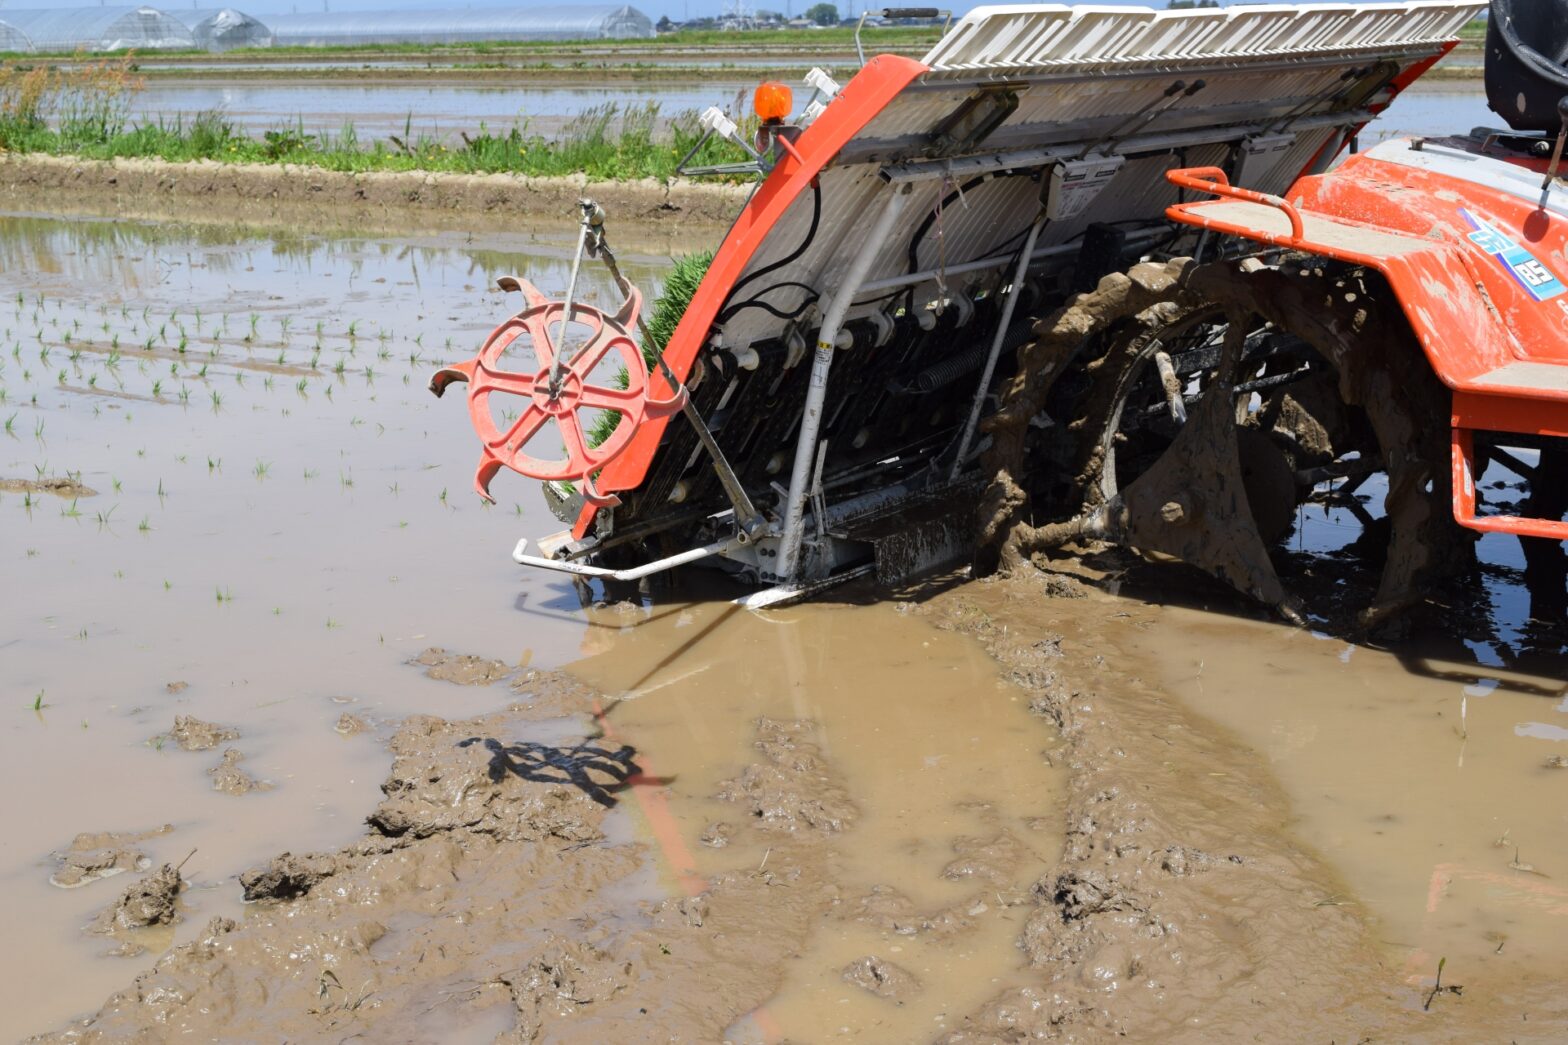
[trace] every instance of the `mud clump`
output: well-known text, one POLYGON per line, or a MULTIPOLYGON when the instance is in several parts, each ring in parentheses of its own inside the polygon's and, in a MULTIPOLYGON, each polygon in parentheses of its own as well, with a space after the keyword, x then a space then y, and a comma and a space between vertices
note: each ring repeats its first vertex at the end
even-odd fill
POLYGON ((66 477, 47 477, 33 480, 0 478, 0 491, 7 492, 38 493, 47 493, 64 498, 72 499, 95 496, 98 492, 82 483, 78 479, 66 477))
POLYGON ((902 967, 873 955, 868 955, 852 962, 840 971, 843 980, 876 996, 897 1002, 901 1002, 919 992, 922 986, 918 978, 902 967))
POLYGON ((171 923, 178 919, 177 899, 183 887, 180 871, 174 865, 164 864, 159 870, 132 884, 117 900, 102 911, 90 926, 90 931, 101 934, 111 934, 121 931, 171 923))
POLYGON ((430 647, 419 654, 409 663, 425 667, 425 673, 429 678, 466 686, 489 685, 504 678, 513 672, 503 661, 486 659, 475 655, 451 653, 439 647, 430 647))
POLYGON ((213 789, 227 794, 240 795, 255 791, 269 791, 275 786, 269 781, 258 780, 237 766, 244 758, 243 754, 234 748, 228 748, 222 753, 220 763, 207 771, 213 778, 213 789))
POLYGON ((738 804, 765 825, 776 830, 793 831, 803 828, 828 832, 842 831, 854 821, 857 811, 846 789, 832 785, 816 743, 810 738, 816 727, 809 721, 788 721, 763 718, 757 722, 757 737, 753 746, 764 759, 747 767, 738 777, 721 785, 717 798, 738 804))
POLYGON ((1143 901, 1123 891, 1102 872, 1090 869, 1065 871, 1050 881, 1043 881, 1036 886, 1037 896, 1046 897, 1060 909, 1065 920, 1072 921, 1111 911, 1142 911, 1146 909, 1143 901))
POLYGON ((60 888, 77 888, 98 880, 127 872, 147 870, 151 860, 136 846, 139 842, 173 831, 172 824, 142 832, 103 832, 78 834, 67 849, 54 854, 60 865, 49 877, 50 884, 60 888))
POLYGON ((154 736, 150 742, 159 747, 170 740, 183 750, 190 751, 209 750, 225 742, 239 738, 240 734, 235 729, 200 720, 192 716, 176 716, 173 727, 166 733, 154 736))
POLYGON ((189 684, 182 680, 180 681, 173 681, 166 684, 165 689, 168 694, 173 695, 177 695, 189 688, 189 684))
POLYGON ((341 863, 335 854, 306 854, 298 857, 291 853, 283 853, 264 867, 245 872, 240 875, 243 899, 248 902, 291 900, 305 895, 320 882, 338 872, 341 863))
POLYGON ((369 728, 366 722, 357 716, 344 712, 333 727, 336 732, 344 736, 350 736, 363 732, 369 728))

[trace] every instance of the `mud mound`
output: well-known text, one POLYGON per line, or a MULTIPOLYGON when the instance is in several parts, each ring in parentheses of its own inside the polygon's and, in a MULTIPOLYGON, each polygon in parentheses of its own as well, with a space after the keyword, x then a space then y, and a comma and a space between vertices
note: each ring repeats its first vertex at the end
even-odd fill
POLYGON ((843 969, 841 975, 844 980, 874 995, 896 1001, 920 991, 922 986, 918 978, 902 967, 873 955, 868 955, 851 963, 843 969))
POLYGON ((139 214, 165 214, 189 220, 299 220, 310 214, 319 223, 405 222, 416 217, 431 222, 457 215, 456 224, 468 225, 477 214, 536 215, 558 220, 584 195, 597 199, 622 223, 695 222, 728 223, 747 197, 746 186, 649 179, 615 182, 590 182, 584 176, 524 177, 507 174, 471 175, 420 171, 351 173, 285 164, 244 164, 128 159, 106 161, 13 153, 0 158, 0 196, 16 207, 31 203, 53 210, 74 204, 118 209, 139 214))
POLYGON ((171 923, 178 919, 177 899, 184 885, 179 871, 174 865, 164 864, 159 870, 132 884, 117 900, 102 911, 90 927, 90 931, 102 934, 112 934, 125 930, 171 923))
POLYGON ((244 755, 236 749, 228 748, 223 752, 219 764, 206 772, 213 777, 213 788, 226 794, 240 795, 255 791, 269 791, 275 786, 269 781, 259 780, 238 767, 238 763, 244 760, 244 755))
POLYGON ((426 674, 429 678, 461 685, 489 685, 509 675, 512 670, 503 661, 486 659, 473 655, 455 654, 438 647, 430 647, 417 656, 409 663, 426 667, 426 674))
POLYGON ((97 491, 72 478, 49 477, 35 480, 17 479, 0 479, 0 491, 11 492, 48 493, 65 498, 74 498, 97 496, 97 491))
POLYGON ((137 847, 137 843, 173 831, 172 824, 155 829, 139 832, 103 832, 78 834, 66 851, 55 853, 60 865, 49 877, 50 884, 62 888, 77 888, 100 879, 131 871, 141 871, 150 866, 150 859, 137 847))
POLYGON ((755 748, 764 759, 747 767, 740 776, 722 785, 718 797, 738 804, 763 824, 776 830, 793 831, 803 828, 832 832, 841 831, 853 822, 857 810, 845 789, 832 785, 816 744, 808 738, 815 729, 813 722, 782 721, 763 718, 758 721, 755 748))
POLYGON ((172 740, 181 750, 192 751, 208 750, 230 740, 238 739, 241 734, 235 729, 200 720, 192 716, 176 716, 173 727, 167 733, 155 735, 149 742, 159 747, 172 740))
MULTIPOLYGON (((807 724, 759 722, 759 763, 746 772, 766 780, 794 826, 818 826, 795 834, 758 816, 733 829, 738 837, 772 846, 767 870, 718 876, 700 894, 651 903, 635 899, 650 854, 640 845, 608 844, 603 828, 637 773, 633 749, 590 738, 549 746, 526 739, 534 709, 522 704, 461 723, 421 716, 406 721, 392 742, 395 760, 365 838, 334 853, 286 854, 240 877, 245 897, 257 903, 243 923, 215 918, 194 941, 174 948, 91 1018, 48 1040, 291 1039, 442 1040, 461 1033, 466 1021, 510 1026, 498 1041, 718 1040, 727 1026, 765 1001, 832 897, 816 832, 849 816, 835 773, 803 738, 807 724)), ((556 686, 575 694, 581 685, 539 673, 532 684, 542 699, 556 686)))

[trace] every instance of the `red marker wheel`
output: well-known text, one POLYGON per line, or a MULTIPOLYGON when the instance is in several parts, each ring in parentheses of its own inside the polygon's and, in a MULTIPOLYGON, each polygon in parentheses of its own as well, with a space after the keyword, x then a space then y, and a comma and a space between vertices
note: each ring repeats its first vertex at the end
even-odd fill
POLYGON ((467 381, 470 419, 484 446, 474 485, 483 498, 493 501, 487 486, 503 465, 532 479, 578 482, 586 499, 596 504, 617 503, 614 498, 597 494, 591 476, 627 448, 638 427, 650 416, 662 416, 680 407, 685 399, 679 395, 667 401, 650 400, 648 373, 640 350, 628 332, 640 312, 641 296, 635 289, 614 316, 587 305, 573 304, 570 329, 588 328, 588 339, 569 349, 553 388, 551 373, 560 347, 554 343, 565 306, 548 299, 526 280, 501 279, 502 288, 522 290, 526 308, 494 329, 474 359, 437 371, 430 388, 439 396, 452 381, 467 381), (606 409, 620 413, 615 429, 597 446, 589 446, 583 411, 591 417, 606 409), (524 449, 549 427, 555 428, 566 455, 563 459, 536 458, 524 449), (522 337, 531 348, 533 370, 504 370, 502 356, 522 337), (597 382, 593 373, 612 353, 626 373, 625 389, 597 382), (522 413, 502 431, 496 424, 490 399, 494 395, 510 396, 522 413))

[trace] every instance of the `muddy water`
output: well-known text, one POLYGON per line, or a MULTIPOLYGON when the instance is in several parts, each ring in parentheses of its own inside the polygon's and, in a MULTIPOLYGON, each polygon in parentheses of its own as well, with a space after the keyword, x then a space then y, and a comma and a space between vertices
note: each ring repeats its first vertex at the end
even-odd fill
MULTIPOLYGON (((0 888, 5 896, 0 1039, 49 1029, 128 982, 146 961, 99 957, 114 941, 77 932, 133 877, 126 875, 67 891, 48 885, 53 859, 80 832, 174 828, 139 845, 154 862, 189 860, 190 911, 173 936, 182 940, 213 914, 237 914, 235 874, 280 851, 338 844, 358 836, 388 766, 383 740, 396 718, 418 710, 460 718, 492 709, 507 699, 506 690, 435 682, 402 663, 432 644, 543 666, 572 657, 582 625, 568 587, 518 573, 507 556, 516 537, 555 530, 531 484, 497 481, 498 506, 482 509, 468 490, 477 449, 460 401, 433 399, 424 388, 435 362, 472 355, 479 337, 515 306, 488 289, 499 275, 526 271, 550 294, 565 289, 569 244, 524 233, 379 239, 321 234, 261 235, 242 229, 0 217, 0 422, 0 478, 76 475, 98 495, 72 500, 46 493, 0 492, 0 888), (183 714, 237 728, 239 739, 194 753, 152 740, 183 714), (210 775, 225 746, 242 751, 245 771, 275 788, 238 796, 216 792, 210 775), (345 711, 366 720, 368 732, 343 737, 333 728, 345 711)), ((624 252, 633 278, 655 293, 670 247, 655 253, 624 252)), ((614 292, 597 270, 583 274, 591 301, 614 292)))
POLYGON ((1338 900, 1362 907, 1410 977, 1429 976, 1442 956, 1455 982, 1495 988, 1519 972, 1563 969, 1568 956, 1568 771, 1547 765, 1552 756, 1568 756, 1568 683, 1560 659, 1552 673, 1489 667, 1485 648, 1413 649, 1398 655, 1292 629, 1178 608, 1132 610, 1139 626, 1125 632, 1132 647, 1151 660, 1167 688, 1258 750, 1291 795, 1297 831, 1341 870, 1353 892, 1338 900))
POLYGON ((584 641, 590 655, 568 668, 621 701, 608 716, 615 729, 640 738, 657 775, 672 775, 671 808, 699 876, 766 866, 763 845, 711 847, 699 841, 712 825, 735 820, 735 807, 712 797, 749 761, 757 718, 810 719, 823 754, 842 776, 859 814, 852 828, 832 837, 830 865, 842 899, 815 930, 807 949, 786 965, 784 986, 762 1010, 732 1030, 737 1041, 918 1040, 934 1037, 1003 989, 1032 982, 1015 942, 1027 913, 1018 896, 1055 864, 1060 852, 1060 775, 1048 764, 1052 735, 1027 708, 1027 694, 998 678, 995 665, 971 642, 902 612, 895 604, 809 606, 757 614, 712 602, 608 613, 595 621, 584 641), (947 912, 970 924, 952 935, 899 933, 851 916, 856 904, 879 888, 899 891, 921 912, 947 912), (911 973, 921 986, 892 1001, 845 982, 843 969, 871 954, 911 973))

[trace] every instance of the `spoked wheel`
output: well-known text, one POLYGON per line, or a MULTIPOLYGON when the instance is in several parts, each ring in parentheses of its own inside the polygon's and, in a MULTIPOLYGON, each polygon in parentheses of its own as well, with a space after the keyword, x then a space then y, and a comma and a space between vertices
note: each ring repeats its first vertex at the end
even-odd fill
MULTIPOLYGON (((1182 559, 1299 621, 1299 599, 1287 592, 1274 567, 1279 541, 1290 529, 1301 503, 1327 497, 1362 506, 1349 495, 1376 470, 1387 475, 1387 562, 1367 622, 1411 600, 1434 569, 1451 563, 1452 521, 1447 511, 1446 402, 1397 311, 1391 319, 1376 310, 1377 291, 1360 272, 1187 263, 1177 279, 1148 280, 1159 293, 1140 296, 1121 290, 1128 303, 1112 316, 1090 338, 1104 349, 1087 364, 1088 385, 1074 400, 1068 429, 1074 446, 1069 519, 1039 527, 1015 521, 1008 538, 1016 555, 1082 538, 1100 539, 1182 559)), ((1082 338, 1083 322, 1068 309, 1055 320, 1082 338)), ((1100 292, 1122 289, 1106 281, 1100 292)))
POLYGON ((489 484, 503 466, 536 480, 579 482, 585 500, 598 506, 613 506, 619 499, 596 491, 593 476, 628 447, 638 428, 648 419, 666 416, 684 405, 684 391, 669 400, 654 399, 642 353, 629 333, 641 309, 641 295, 633 288, 615 315, 575 302, 566 316, 567 305, 550 300, 528 281, 506 276, 498 285, 523 293, 525 307, 494 330, 473 359, 439 369, 429 387, 439 397, 452 382, 467 382, 471 421, 483 444, 474 489, 490 502, 489 484), (532 443, 546 428, 553 428, 565 458, 542 458, 529 451, 532 443), (607 384, 598 372, 606 360, 618 365, 623 387, 607 384), (616 421, 597 442, 589 436, 598 416, 611 413, 616 421), (511 408, 501 407, 504 424, 497 424, 497 407, 509 401, 511 408), (581 332, 568 343, 561 343, 576 329, 581 332))

